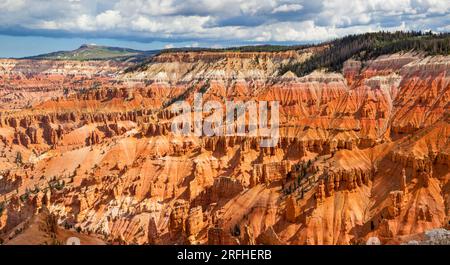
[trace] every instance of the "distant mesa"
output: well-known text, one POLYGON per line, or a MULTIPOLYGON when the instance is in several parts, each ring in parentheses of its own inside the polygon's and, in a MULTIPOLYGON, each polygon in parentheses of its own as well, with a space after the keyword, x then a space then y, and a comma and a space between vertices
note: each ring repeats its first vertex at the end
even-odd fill
POLYGON ((109 60, 120 61, 139 62, 144 60, 149 57, 151 57, 159 52, 158 50, 145 51, 126 48, 116 47, 103 46, 94 44, 83 44, 78 48, 71 51, 60 51, 28 57, 23 59, 51 60, 74 60, 78 61, 93 60, 109 60))

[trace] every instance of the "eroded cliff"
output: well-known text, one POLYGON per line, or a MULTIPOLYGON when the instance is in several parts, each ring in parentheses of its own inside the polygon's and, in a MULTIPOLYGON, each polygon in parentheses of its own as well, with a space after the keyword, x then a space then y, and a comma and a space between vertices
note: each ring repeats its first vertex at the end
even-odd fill
POLYGON ((419 54, 395 54, 364 62, 350 60, 345 63, 342 73, 328 73, 319 70, 300 78, 289 72, 280 77, 277 70, 285 63, 304 60, 313 54, 313 49, 275 53, 167 53, 154 57, 150 63, 125 74, 114 66, 97 67, 87 75, 72 74, 83 72, 64 64, 56 70, 29 73, 27 60, 1 74, 0 107, 0 229, 3 240, 8 241, 8 235, 42 209, 49 209, 59 225, 86 235, 95 235, 110 243, 167 244, 172 243, 207 244, 358 244, 376 235, 384 243, 400 243, 428 230, 449 226, 450 128, 450 86, 449 82, 450 56, 425 57, 419 54), (172 134, 171 125, 174 115, 170 110, 171 104, 180 99, 193 102, 195 93, 203 93, 203 100, 279 101, 280 105, 280 139, 275 147, 260 147, 260 137, 242 136, 181 136, 172 134))

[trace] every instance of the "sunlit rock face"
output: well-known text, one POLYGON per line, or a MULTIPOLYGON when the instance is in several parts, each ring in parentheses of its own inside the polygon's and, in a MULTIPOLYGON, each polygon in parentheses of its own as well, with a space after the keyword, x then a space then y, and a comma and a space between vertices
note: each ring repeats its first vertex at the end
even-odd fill
MULTIPOLYGON (((164 53, 155 57, 147 64, 130 71, 123 71, 131 65, 105 61, 93 62, 11 60, 0 60, 0 238, 7 243, 21 242, 14 233, 18 226, 24 226, 48 215, 55 217, 57 228, 91 239, 91 243, 145 244, 359 244, 375 236, 385 243, 398 244, 422 237, 426 231, 438 228, 449 228, 450 128, 450 85, 449 81, 450 57, 425 57, 415 54, 393 54, 365 62, 350 60, 345 63, 341 73, 329 73, 319 70, 301 78, 290 72, 280 76, 277 70, 284 64, 303 61, 313 54, 314 50, 272 53, 195 52, 185 53, 164 53), (280 139, 275 147, 260 147, 260 138, 251 136, 178 136, 171 131, 171 123, 175 116, 171 111, 171 103, 181 99, 191 103, 198 92, 203 93, 203 100, 279 101, 280 105, 280 139)), ((34 231, 25 229, 25 235, 32 238, 34 231)))

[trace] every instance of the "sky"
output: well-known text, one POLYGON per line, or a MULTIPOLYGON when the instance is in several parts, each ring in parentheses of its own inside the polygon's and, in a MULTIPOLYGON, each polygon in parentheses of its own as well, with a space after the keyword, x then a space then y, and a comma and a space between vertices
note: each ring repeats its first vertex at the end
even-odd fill
POLYGON ((351 34, 376 31, 417 30, 444 32, 450 32, 450 0, 333 0, 315 1, 297 0, 0 0, 0 57, 20 57, 40 54, 54 51, 75 49, 84 43, 148 50, 176 47, 224 47, 240 45, 317 43, 351 34))

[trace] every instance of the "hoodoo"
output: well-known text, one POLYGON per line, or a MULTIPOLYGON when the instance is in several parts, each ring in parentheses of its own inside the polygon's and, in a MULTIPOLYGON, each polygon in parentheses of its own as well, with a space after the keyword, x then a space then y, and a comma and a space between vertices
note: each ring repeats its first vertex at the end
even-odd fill
MULTIPOLYGON (((80 238, 81 242, 117 244, 359 244, 369 242, 380 244, 399 244, 414 240, 423 241, 431 230, 448 227, 450 203, 450 97, 448 36, 416 33, 371 33, 341 39, 318 45, 229 49, 208 49, 166 50, 136 63, 136 51, 121 51, 121 58, 87 59, 54 58, 0 59, 0 238, 3 243, 57 244, 65 242, 63 235, 80 238), (226 103, 270 102, 264 112, 232 111, 230 123, 225 123, 227 115, 226 103), (260 131, 253 134, 249 121, 262 117, 268 122, 255 128, 277 129, 277 141, 272 145, 260 145, 267 137, 260 131), (172 108, 181 101, 189 107, 181 117, 172 112, 172 108), (211 132, 233 130, 234 134, 203 133, 205 128, 211 132), (180 125, 185 134, 173 132, 174 123, 180 125), (198 96, 203 102, 201 112, 194 105, 198 96), (197 125, 202 133, 196 134, 197 125), (369 46, 376 41, 378 47, 369 46)), ((82 45, 77 52, 108 51, 117 51, 99 46, 82 45)), ((208 261, 208 253, 182 252, 180 258, 187 259, 194 256, 208 261)))

